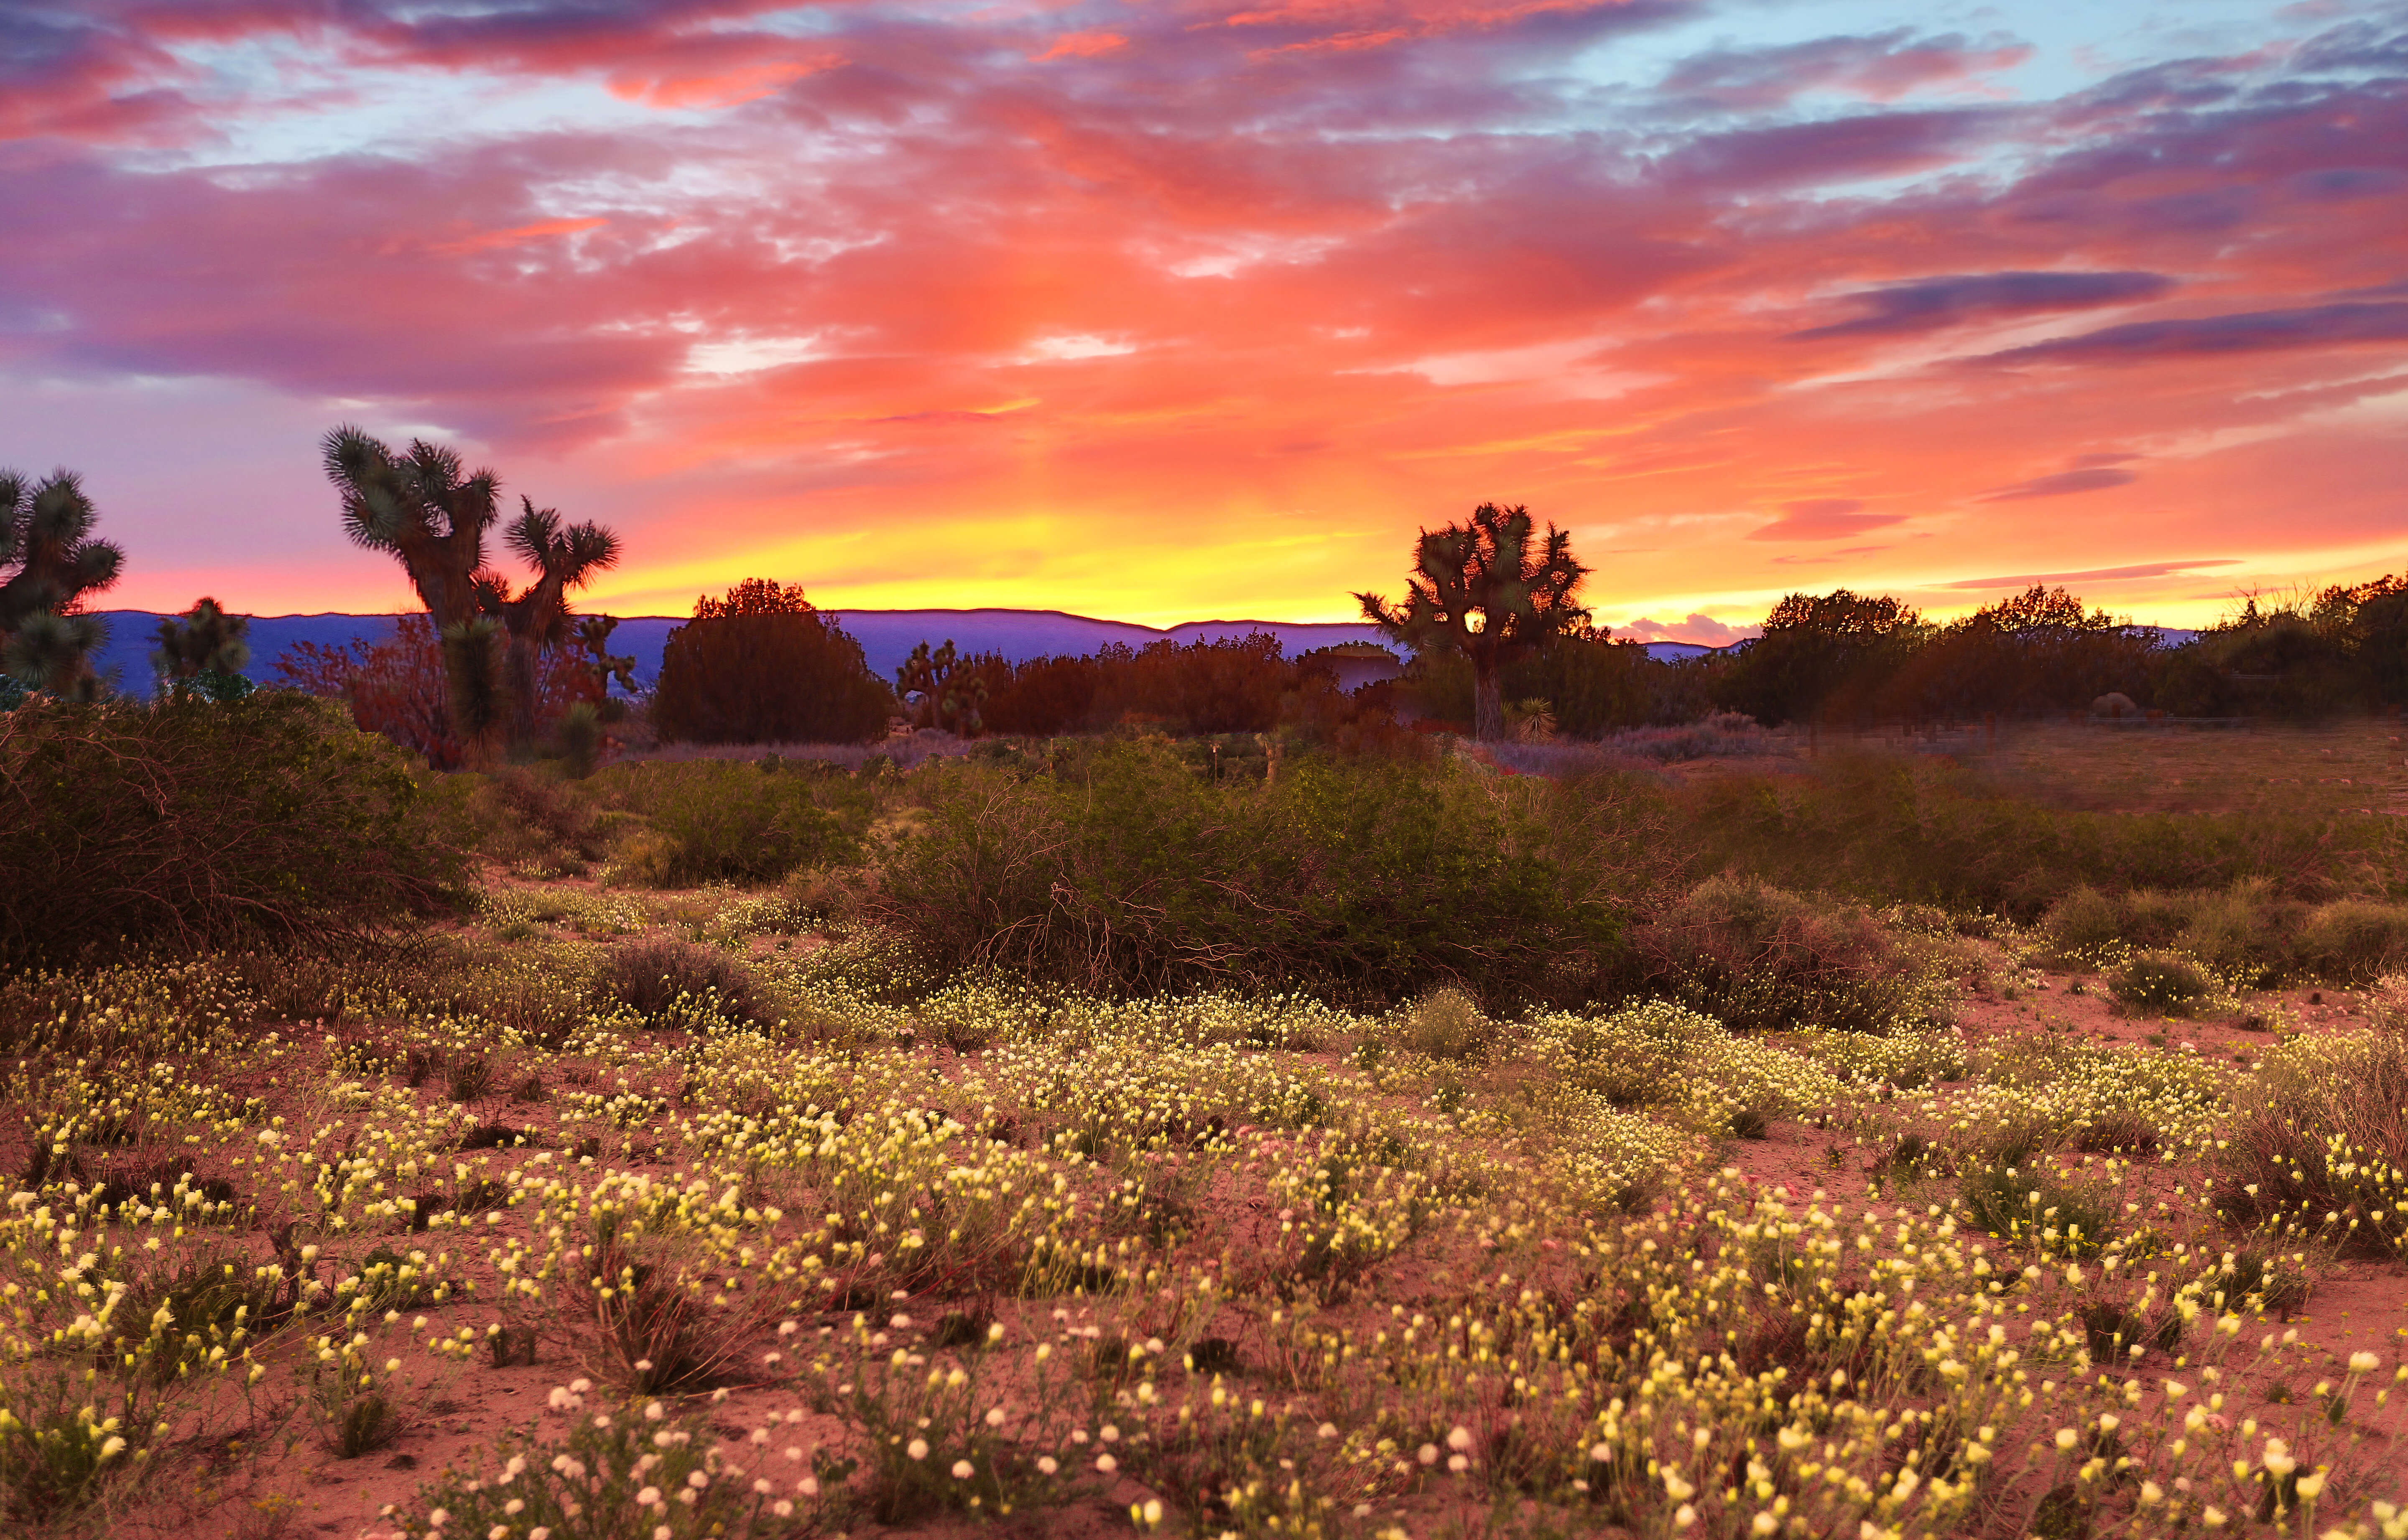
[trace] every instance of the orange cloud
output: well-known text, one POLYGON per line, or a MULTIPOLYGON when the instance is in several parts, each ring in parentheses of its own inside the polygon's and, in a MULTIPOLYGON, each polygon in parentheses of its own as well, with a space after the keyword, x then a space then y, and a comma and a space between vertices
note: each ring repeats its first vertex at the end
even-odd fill
POLYGON ((602 227, 609 221, 604 217, 581 219, 561 219, 539 221, 508 229, 480 232, 458 239, 429 244, 425 250, 440 255, 460 255, 515 247, 528 242, 577 234, 602 227))
POLYGON ((1099 31, 1068 33, 1056 38, 1045 52, 1030 56, 1033 62, 1045 63, 1067 59, 1085 59, 1099 58, 1121 51, 1127 47, 1128 39, 1120 34, 1099 31))
POLYGON ((845 61, 841 54, 822 50, 764 58, 760 40, 744 38, 686 40, 633 64, 612 70, 606 78, 612 95, 661 108, 727 108, 758 100, 814 73, 840 66, 845 61))

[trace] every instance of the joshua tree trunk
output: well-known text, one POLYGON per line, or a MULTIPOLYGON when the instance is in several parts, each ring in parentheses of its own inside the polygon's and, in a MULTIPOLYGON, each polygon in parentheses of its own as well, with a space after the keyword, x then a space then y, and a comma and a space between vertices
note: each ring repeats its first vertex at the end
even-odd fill
POLYGON ((536 642, 525 635, 512 635, 509 637, 506 660, 506 703, 509 719, 509 736, 513 747, 523 748, 532 743, 536 737, 538 677, 538 649, 536 642))
POLYGON ((1500 668, 1494 661, 1474 659, 1474 738, 1485 742, 1498 741, 1506 737, 1501 700, 1500 668))
POLYGON ((484 768, 492 760, 496 738, 505 725, 509 692, 506 676, 509 663, 502 627, 491 619, 482 617, 443 629, 441 640, 454 732, 461 744, 465 761, 474 768, 484 768))

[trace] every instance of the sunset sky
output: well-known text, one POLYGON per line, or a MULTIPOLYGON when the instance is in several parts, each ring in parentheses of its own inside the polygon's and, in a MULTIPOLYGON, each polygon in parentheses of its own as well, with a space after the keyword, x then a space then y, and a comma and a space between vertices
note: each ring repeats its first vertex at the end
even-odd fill
POLYGON ((1949 614, 2042 576, 2147 622, 2202 624, 2236 596, 2408 565, 2408 7, 2340 3, 1905 4, 1905 0, 1189 0, 1172 5, 583 0, 21 0, 0 9, 0 465, 79 468, 130 560, 108 607, 181 608, 203 592, 252 613, 403 607, 398 569, 344 542, 315 443, 337 421, 452 441, 540 504, 618 528, 627 558, 583 603, 623 613, 683 613, 698 590, 769 575, 835 607, 1025 605, 1133 620, 1352 619, 1351 588, 1397 589, 1413 532, 1491 500, 1521 503, 1573 530, 1599 619, 1633 635, 1722 641, 1790 589, 1877 589, 1949 614))

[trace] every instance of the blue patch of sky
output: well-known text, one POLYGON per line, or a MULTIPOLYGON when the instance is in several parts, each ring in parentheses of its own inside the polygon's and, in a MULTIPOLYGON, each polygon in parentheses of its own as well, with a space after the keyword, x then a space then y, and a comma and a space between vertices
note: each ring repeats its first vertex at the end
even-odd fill
MULTIPOLYGON (((1535 111, 1524 130, 1542 135, 1599 128, 1681 133, 1753 121, 1787 121, 1879 109, 1843 90, 1809 90, 1767 116, 1716 113, 1676 125, 1663 120, 1662 82, 1683 62, 1714 50, 1781 49, 1827 39, 1907 32, 1915 39, 1957 34, 1978 48, 2007 37, 2029 46, 2028 56, 1970 80, 1938 80, 1909 90, 1889 107, 2047 101, 2129 70, 2181 58, 2234 56, 2274 41, 2300 38, 2381 7, 2272 13, 2262 0, 2196 0, 2138 7, 2059 0, 2011 7, 1956 0, 1915 6, 1894 0, 1727 0, 1613 36, 1527 72, 1556 109, 1535 111)), ((723 107, 666 108, 623 98, 609 91, 600 74, 560 76, 372 63, 291 35, 258 35, 231 41, 194 40, 172 44, 211 130, 178 145, 125 152, 127 163, 152 168, 284 164, 357 153, 419 158, 448 148, 552 133, 654 135, 710 124, 724 117, 723 107)), ((861 22, 860 12, 805 5, 722 24, 793 37, 832 37, 861 22)), ((938 27, 955 16, 992 27, 993 8, 966 3, 877 7, 880 14, 938 27)), ((1033 32, 1111 25, 1111 11, 1032 14, 1033 32)), ((1953 169, 2010 172, 2017 150, 2004 142, 1953 169)), ((1920 179, 1911 176, 1851 179, 1847 196, 1879 195, 1920 179)), ((1324 131, 1329 139, 1393 136, 1397 126, 1324 131)), ((1417 125, 1405 133, 1446 135, 1461 126, 1417 125)))
MULTIPOLYGON (((2083 89, 2126 70, 2182 58, 2237 55, 2276 39, 2308 36, 2357 14, 2375 14, 2376 5, 2309 15, 2275 13, 2261 0, 2195 0, 2137 7, 2086 0, 2003 7, 1953 0, 1909 6, 1895 0, 1729 0, 1644 32, 1621 36, 1584 53, 1576 72, 1598 85, 1649 92, 1684 61, 1713 50, 1775 49, 1836 37, 1870 36, 1904 28, 1922 37, 1956 34, 1975 42, 2001 34, 2031 46, 2031 54, 2019 64, 1985 74, 1983 80, 2022 101, 2045 100, 2083 89)), ((1962 88, 1944 83, 1939 91, 1956 94, 1962 88)), ((1933 94, 1929 87, 1910 96, 1933 94)))
POLYGON ((707 120, 708 111, 660 108, 620 98, 608 90, 599 74, 585 78, 357 62, 338 52, 288 36, 258 35, 238 39, 178 42, 171 51, 196 77, 181 83, 210 130, 181 144, 127 153, 126 162, 156 168, 288 164, 352 154, 418 158, 437 148, 549 133, 619 133, 707 120))

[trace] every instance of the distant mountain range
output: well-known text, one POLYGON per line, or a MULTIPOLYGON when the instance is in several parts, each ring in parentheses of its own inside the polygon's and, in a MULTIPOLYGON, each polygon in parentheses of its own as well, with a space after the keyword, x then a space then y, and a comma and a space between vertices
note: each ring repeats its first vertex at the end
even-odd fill
MULTIPOLYGON (((861 643, 869 667, 888 680, 918 643, 953 641, 965 652, 999 654, 1013 662, 1042 656, 1087 654, 1114 642, 1137 649, 1165 639, 1182 643, 1270 634, 1289 655, 1347 642, 1382 642, 1378 629, 1364 623, 1206 620, 1185 622, 1164 630, 1048 609, 926 609, 829 611, 861 643)), ((251 677, 267 681, 276 660, 297 642, 341 648, 356 640, 381 641, 392 635, 396 615, 326 614, 251 618, 251 677)), ((109 634, 95 661, 104 677, 116 670, 120 689, 145 694, 153 675, 150 659, 160 613, 124 610, 98 612, 109 634)), ((624 617, 611 637, 614 650, 636 659, 635 674, 648 686, 657 675, 666 636, 685 617, 624 617)), ((1718 650, 1697 643, 1653 642, 1645 649, 1660 662, 1692 658, 1718 650)), ((2150 626, 2170 644, 2188 641, 2198 633, 2150 626)))
MULTIPOLYGON (((868 666, 888 680, 921 640, 938 646, 950 639, 964 652, 999 654, 1013 662, 1042 656, 1089 653, 1115 642, 1137 649, 1165 639, 1184 643, 1268 633, 1290 655, 1344 642, 1380 640, 1377 629, 1368 624, 1216 620, 1188 621, 1165 630, 1046 610, 979 608, 829 611, 862 645, 868 666)), ((253 657, 249 672, 262 681, 271 677, 275 660, 298 642, 339 648, 357 640, 380 641, 392 635, 394 615, 321 614, 251 618, 249 635, 253 657)), ((160 614, 129 610, 98 612, 110 633, 95 662, 103 675, 116 669, 122 689, 141 693, 152 677, 150 656, 160 614)), ((685 617, 624 617, 611 636, 613 651, 635 657, 638 679, 649 684, 657 675, 666 636, 685 617)))

